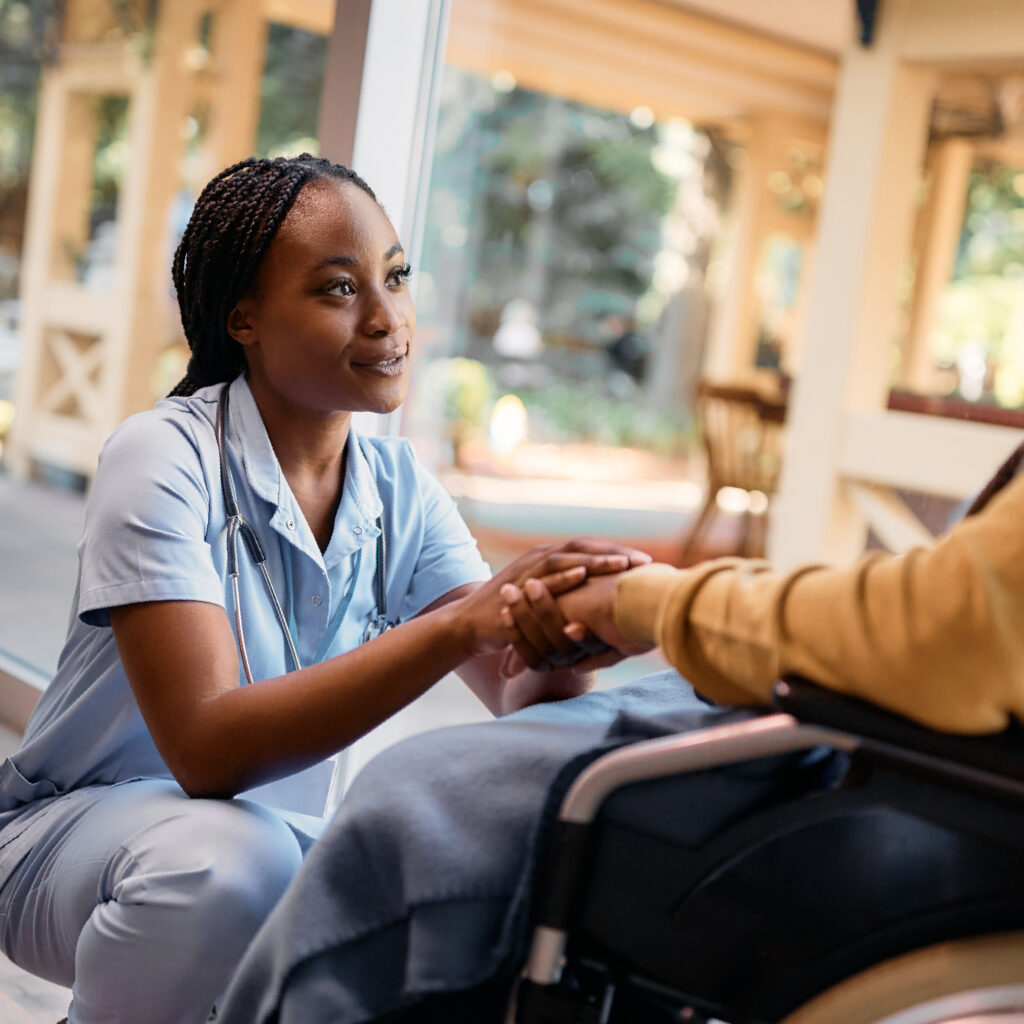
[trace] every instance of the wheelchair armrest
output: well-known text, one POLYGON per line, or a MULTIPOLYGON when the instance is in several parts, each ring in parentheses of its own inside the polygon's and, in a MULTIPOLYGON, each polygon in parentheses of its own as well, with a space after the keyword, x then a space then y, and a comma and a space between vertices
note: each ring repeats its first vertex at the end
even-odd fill
POLYGON ((928 755, 1020 781, 1024 781, 1024 731, 1019 724, 1014 724, 1002 732, 977 736, 944 733, 933 730, 862 700, 837 693, 797 676, 789 676, 775 685, 772 702, 776 708, 802 721, 831 728, 891 746, 928 755))

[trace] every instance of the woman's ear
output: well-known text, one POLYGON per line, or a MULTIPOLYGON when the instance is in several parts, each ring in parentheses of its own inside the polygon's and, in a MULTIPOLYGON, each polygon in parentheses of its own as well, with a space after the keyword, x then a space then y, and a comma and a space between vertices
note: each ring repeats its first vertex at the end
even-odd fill
POLYGON ((254 312, 253 305, 247 295, 239 300, 228 314, 226 325, 228 334, 241 345, 246 346, 252 345, 256 339, 254 312))

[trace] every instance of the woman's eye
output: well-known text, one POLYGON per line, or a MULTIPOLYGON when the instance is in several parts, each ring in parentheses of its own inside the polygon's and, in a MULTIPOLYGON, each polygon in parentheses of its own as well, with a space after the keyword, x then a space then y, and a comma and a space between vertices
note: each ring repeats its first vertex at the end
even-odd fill
POLYGON ((350 296, 355 294, 355 290, 351 281, 347 279, 339 279, 329 283, 322 291, 326 294, 338 296, 350 296))
POLYGON ((406 284, 412 272, 412 266, 407 263, 402 266, 393 269, 389 275, 388 280, 389 284, 393 287, 401 287, 406 284))

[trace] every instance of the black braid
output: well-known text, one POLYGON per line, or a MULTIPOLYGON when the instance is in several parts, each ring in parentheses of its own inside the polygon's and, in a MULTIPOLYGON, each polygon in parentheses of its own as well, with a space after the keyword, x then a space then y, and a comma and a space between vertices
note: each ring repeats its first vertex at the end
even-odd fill
POLYGON ((230 381, 246 368, 243 348, 227 332, 227 316, 251 286, 267 250, 302 188, 310 181, 327 178, 353 184, 377 200, 370 186, 352 170, 323 158, 305 154, 292 158, 259 159, 249 158, 227 168, 211 180, 200 194, 174 257, 172 271, 185 336, 191 352, 186 375, 171 391, 171 396, 186 396, 207 385, 230 381))

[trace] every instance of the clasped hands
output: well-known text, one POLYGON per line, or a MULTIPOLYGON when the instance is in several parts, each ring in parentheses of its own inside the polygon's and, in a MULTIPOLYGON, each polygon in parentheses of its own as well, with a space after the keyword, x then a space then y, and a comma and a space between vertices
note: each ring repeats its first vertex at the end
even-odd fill
POLYGON ((568 670, 581 674, 616 663, 625 657, 650 649, 625 637, 614 621, 614 601, 619 577, 623 571, 651 562, 650 555, 632 548, 603 541, 574 540, 550 550, 545 563, 546 573, 502 582, 499 591, 501 602, 500 619, 509 648, 501 667, 501 675, 509 679, 528 668, 537 671, 568 670))

